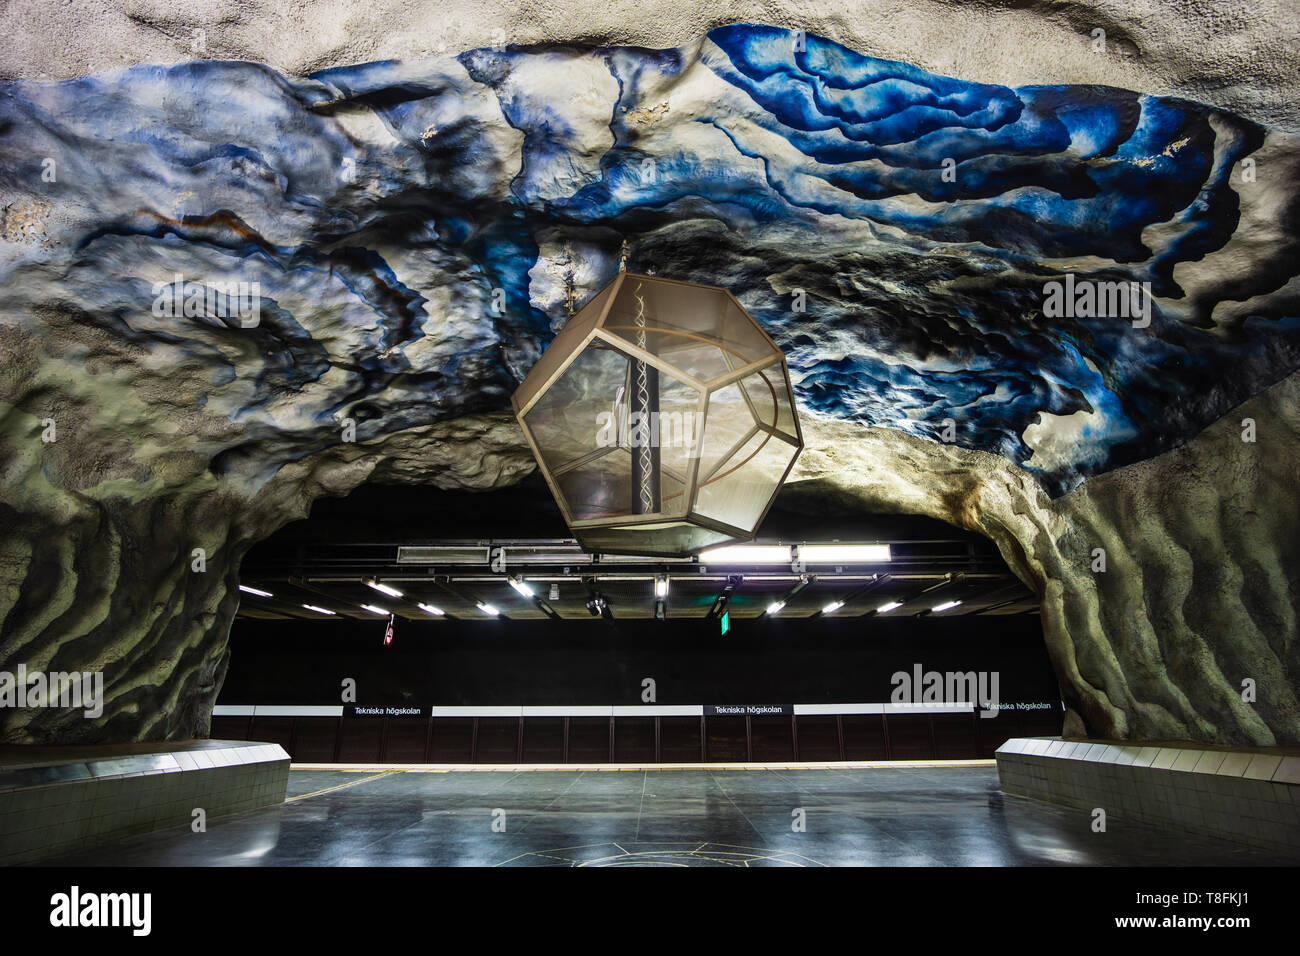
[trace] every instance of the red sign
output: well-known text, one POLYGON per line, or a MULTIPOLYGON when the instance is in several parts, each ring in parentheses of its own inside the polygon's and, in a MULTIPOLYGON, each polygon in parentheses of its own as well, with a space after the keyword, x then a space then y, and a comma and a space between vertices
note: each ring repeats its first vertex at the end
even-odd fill
POLYGON ((387 645, 391 643, 394 635, 394 623, 395 615, 390 614, 390 618, 386 628, 384 639, 384 644, 387 645))

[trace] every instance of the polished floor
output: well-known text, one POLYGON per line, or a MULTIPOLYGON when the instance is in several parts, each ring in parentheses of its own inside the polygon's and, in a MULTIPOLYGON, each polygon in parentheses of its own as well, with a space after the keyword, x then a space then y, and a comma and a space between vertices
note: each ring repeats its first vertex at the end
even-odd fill
POLYGON ((61 865, 494 865, 517 866, 627 865, 901 866, 1110 865, 1294 865, 1296 858, 1111 820, 1107 833, 1092 833, 1090 815, 1001 794, 995 769, 986 766, 852 769, 448 772, 293 770, 285 806, 212 823, 206 833, 153 834, 48 862, 61 865))

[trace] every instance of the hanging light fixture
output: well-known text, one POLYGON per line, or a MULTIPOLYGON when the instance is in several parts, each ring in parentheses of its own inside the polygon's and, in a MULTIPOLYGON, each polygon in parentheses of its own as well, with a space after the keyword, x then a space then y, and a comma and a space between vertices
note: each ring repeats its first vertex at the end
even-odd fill
POLYGON ((731 294, 720 288, 622 272, 569 320, 511 398, 514 409, 533 452, 570 529, 583 547, 596 552, 680 556, 731 542, 751 540, 804 444, 783 354, 731 294))

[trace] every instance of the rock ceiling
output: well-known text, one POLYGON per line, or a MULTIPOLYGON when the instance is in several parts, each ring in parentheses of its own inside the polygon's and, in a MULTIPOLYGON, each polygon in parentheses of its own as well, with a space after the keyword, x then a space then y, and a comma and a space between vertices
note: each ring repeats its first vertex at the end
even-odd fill
MULTIPOLYGON (((100 724, 9 710, 0 715, 0 739, 28 741, 155 739, 203 734, 224 673, 242 554, 323 494, 343 494, 370 479, 478 489, 514 483, 532 466, 507 400, 569 313, 611 279, 619 267, 729 287, 787 353, 809 444, 798 474, 841 489, 836 506, 926 514, 986 534, 1042 601, 1043 631, 1076 734, 1270 744, 1299 742, 1295 471, 1299 467, 1296 137, 1266 120, 1291 115, 1250 57, 1206 39, 1203 59, 1189 59, 1185 24, 1145 53, 1156 66, 1187 63, 1214 106, 1115 86, 970 82, 776 27, 730 25, 664 49, 551 42, 337 66, 294 77, 255 62, 202 60, 0 85, 0 662, 105 671, 108 706, 100 724), (1099 314, 1074 292, 1133 289, 1135 314, 1099 314), (1259 444, 1240 441, 1239 417, 1258 419, 1259 444), (1254 83, 1262 105, 1250 118, 1224 104, 1248 103, 1254 83), (1111 554, 1111 573, 1089 570, 1097 546, 1111 554), (1242 679, 1259 682, 1258 703, 1242 700, 1242 679)), ((1032 57, 1044 74, 1096 75, 1083 58, 1059 65, 1032 57)), ((1272 36, 1255 36, 1263 65, 1277 62, 1272 36)), ((1140 66, 1118 65, 1112 75, 1142 77, 1140 66)))
POLYGON ((1297 367, 1294 138, 1194 103, 1095 86, 1000 87, 938 76, 783 29, 735 25, 679 49, 484 48, 445 58, 364 64, 291 79, 256 64, 206 61, 49 83, 11 82, 0 105, 2 161, 12 190, 5 230, 28 241, 5 244, 3 306, 11 317, 58 305, 110 336, 150 351, 160 388, 185 368, 197 402, 229 414, 230 434, 194 447, 220 470, 234 462, 260 476, 336 441, 341 419, 359 420, 362 438, 503 405, 564 318, 569 286, 580 302, 613 277, 625 241, 629 267, 730 287, 787 351, 804 413, 877 425, 999 454, 1033 472, 1056 495, 1088 476, 1167 450, 1297 367), (180 274, 187 283, 257 282, 260 324, 244 329, 237 315, 155 316, 158 285, 180 274), (1077 279, 1149 289, 1149 325, 1122 316, 1045 317, 1047 284, 1077 279))

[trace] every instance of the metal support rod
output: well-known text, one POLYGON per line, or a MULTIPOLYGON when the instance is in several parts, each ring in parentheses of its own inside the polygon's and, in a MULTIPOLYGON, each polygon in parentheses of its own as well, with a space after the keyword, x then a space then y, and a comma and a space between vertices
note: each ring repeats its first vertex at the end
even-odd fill
MULTIPOLYGON (((630 438, 632 457, 632 511, 637 514, 652 514, 661 511, 660 464, 660 451, 657 425, 659 416, 659 371, 644 361, 634 360, 632 371, 631 417, 630 438)), ((644 351, 648 349, 646 325, 645 304, 638 284, 636 295, 638 310, 636 321, 636 346, 644 351)))
POLYGON ((658 421, 659 405, 658 370, 640 361, 634 363, 633 422, 630 432, 632 447, 632 476, 633 512, 637 514, 653 514, 661 510, 660 464, 660 446, 654 425, 658 421))

